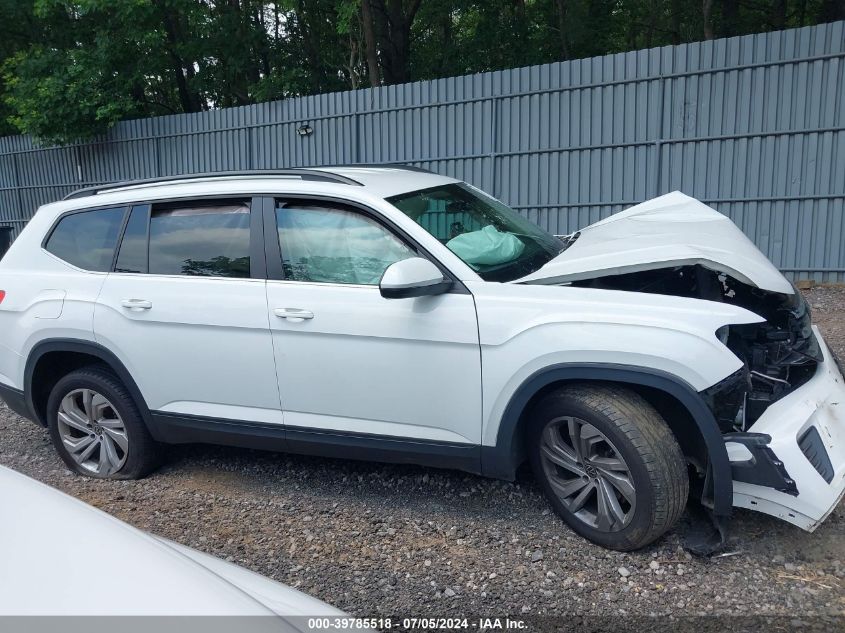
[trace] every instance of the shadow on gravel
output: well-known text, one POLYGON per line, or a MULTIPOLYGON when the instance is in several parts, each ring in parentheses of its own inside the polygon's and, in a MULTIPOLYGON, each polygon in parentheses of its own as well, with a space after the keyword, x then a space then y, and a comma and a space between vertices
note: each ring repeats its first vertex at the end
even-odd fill
POLYGON ((350 500, 389 507, 391 511, 403 509, 419 512, 423 510, 440 513, 448 512, 464 515, 470 510, 480 519, 487 517, 512 517, 517 512, 551 513, 527 466, 520 469, 515 482, 505 482, 457 471, 402 464, 391 464, 266 452, 255 450, 203 445, 168 446, 168 457, 160 474, 182 474, 196 480, 200 488, 222 486, 250 494, 266 494, 300 492, 317 501, 330 502, 350 500))

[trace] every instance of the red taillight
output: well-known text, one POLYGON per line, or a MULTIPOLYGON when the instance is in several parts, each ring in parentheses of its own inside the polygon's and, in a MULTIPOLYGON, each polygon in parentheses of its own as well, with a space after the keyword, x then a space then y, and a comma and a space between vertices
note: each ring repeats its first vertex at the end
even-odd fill
POLYGON ((0 291, 0 302, 1 304, 4 299, 6 294, 5 291, 1 290, 0 291))

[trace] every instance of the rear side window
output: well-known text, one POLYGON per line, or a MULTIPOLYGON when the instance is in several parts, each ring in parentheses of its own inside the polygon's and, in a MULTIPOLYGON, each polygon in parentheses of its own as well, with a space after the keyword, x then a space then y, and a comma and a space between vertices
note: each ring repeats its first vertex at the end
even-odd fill
POLYGON ((136 273, 147 273, 147 236, 149 221, 149 205, 133 207, 122 239, 115 268, 115 272, 136 273))
POLYGON ((62 218, 56 226, 45 245, 46 250, 63 260, 79 268, 90 271, 106 272, 111 269, 113 258, 125 212, 125 208, 112 208, 73 213, 62 218))
POLYGON ((249 207, 246 202, 229 203, 199 203, 175 206, 156 205, 152 208, 149 227, 149 274, 159 274, 246 278, 250 277, 250 222, 249 207))

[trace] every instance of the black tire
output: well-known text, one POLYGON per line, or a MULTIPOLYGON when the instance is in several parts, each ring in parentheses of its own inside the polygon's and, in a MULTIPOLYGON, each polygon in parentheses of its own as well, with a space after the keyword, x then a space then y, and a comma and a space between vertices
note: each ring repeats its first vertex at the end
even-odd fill
POLYGON ((545 396, 532 410, 527 440, 532 469, 555 510, 575 532, 595 543, 614 550, 627 551, 641 548, 655 541, 676 523, 685 508, 689 491, 688 475, 684 457, 673 434, 657 411, 644 399, 633 391, 612 385, 581 383, 566 386, 545 396), (559 465, 551 457, 560 460, 560 453, 542 448, 556 442, 555 432, 563 434, 566 448, 574 443, 569 428, 576 428, 575 437, 590 436, 587 442, 595 442, 586 448, 580 443, 581 453, 595 451, 604 453, 583 459, 581 481, 577 474, 577 464, 572 471, 559 465), (628 469, 601 479, 611 469, 599 470, 593 464, 614 464, 615 469, 619 464, 628 469), (615 494, 620 514, 609 511, 608 490, 615 494), (612 481, 623 481, 628 496, 634 498, 631 504, 612 481), (600 490, 605 492, 602 501, 604 512, 598 507, 600 490), (592 518, 589 504, 594 503, 596 509, 592 518), (569 509, 579 507, 579 502, 585 504, 575 513, 569 509), (593 435, 596 428, 605 439, 593 435), (579 501, 581 491, 588 502, 579 501), (608 527, 608 515, 613 523, 608 527), (633 492, 626 486, 633 484, 633 492), (593 468, 587 473, 587 464, 593 468), (592 491, 583 491, 591 485, 592 491))
MULTIPOLYGON (((135 402, 124 385, 107 366, 94 365, 75 370, 59 380, 51 391, 47 405, 48 427, 53 444, 60 456, 70 469, 86 476, 104 479, 139 479, 150 473, 159 463, 160 447, 151 437, 135 402), (99 473, 83 466, 74 459, 64 442, 60 433, 59 412, 65 397, 81 390, 91 390, 103 396, 108 402, 108 411, 117 413, 122 424, 127 446, 125 450, 117 449, 122 463, 111 472, 99 473)), ((73 433, 81 437, 86 434, 74 428, 73 433)), ((102 429, 98 427, 98 435, 103 435, 102 429)), ((96 438, 93 429, 89 437, 96 438)), ((65 424, 65 435, 69 427, 65 424)))

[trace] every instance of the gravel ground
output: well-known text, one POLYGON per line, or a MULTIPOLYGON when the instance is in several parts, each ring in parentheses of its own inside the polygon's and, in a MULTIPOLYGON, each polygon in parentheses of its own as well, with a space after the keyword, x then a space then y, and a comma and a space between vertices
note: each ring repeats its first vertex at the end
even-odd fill
MULTIPOLYGON (((206 446, 172 447, 166 465, 146 480, 126 482, 95 481, 71 474, 54 453, 46 431, 4 409, 0 409, 0 462, 69 493, 140 528, 221 557, 307 592, 357 616, 474 616, 591 614, 612 615, 784 615, 788 616, 845 615, 845 504, 841 504, 813 535, 764 515, 738 510, 732 524, 730 556, 707 560, 690 558, 680 546, 689 518, 652 546, 635 553, 609 552, 574 535, 550 510, 528 472, 512 484, 449 471, 312 458, 206 446)), ((845 358, 845 288, 817 288, 806 292, 817 320, 832 347, 845 358)))

